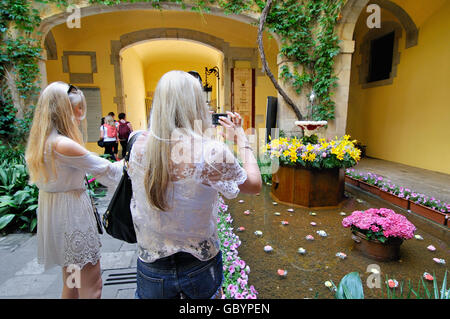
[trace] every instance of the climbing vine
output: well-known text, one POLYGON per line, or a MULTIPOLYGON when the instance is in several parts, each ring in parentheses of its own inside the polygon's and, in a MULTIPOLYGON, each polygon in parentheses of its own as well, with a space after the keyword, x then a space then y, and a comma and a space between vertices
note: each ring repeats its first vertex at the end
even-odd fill
MULTIPOLYGON (((270 31, 279 35, 282 40, 282 46, 280 52, 288 61, 293 62, 293 71, 285 64, 280 69, 280 77, 291 84, 299 95, 307 85, 314 91, 318 101, 311 116, 315 120, 325 120, 334 119, 334 112, 335 104, 332 98, 332 90, 337 84, 337 77, 333 74, 334 64, 334 57, 338 55, 340 51, 338 37, 335 32, 335 28, 343 2, 343 0, 312 0, 306 1, 288 0, 274 2, 272 10, 268 13, 266 23, 270 31)), ((257 0, 260 8, 264 8, 265 2, 257 0)), ((304 93, 309 95, 309 91, 304 93)))
MULTIPOLYGON (((335 32, 335 26, 344 0, 275 0, 271 9, 268 13, 266 25, 270 31, 279 35, 283 43, 280 52, 288 61, 293 62, 293 68, 285 65, 281 68, 279 77, 291 85, 298 94, 310 94, 304 89, 308 86, 313 89, 318 99, 313 116, 314 119, 327 120, 334 118, 334 102, 332 98, 332 89, 336 87, 337 77, 333 74, 334 58, 339 53, 338 38, 335 32)), ((0 30, 2 38, 0 46, 0 139, 12 143, 23 143, 29 130, 34 107, 40 88, 38 81, 39 75, 39 61, 42 51, 36 32, 41 22, 40 13, 32 4, 37 3, 43 5, 55 5, 62 8, 68 7, 72 2, 68 0, 0 0, 0 30), (19 104, 23 110, 16 109, 19 104)), ((125 2, 147 2, 157 9, 161 9, 163 4, 168 2, 180 4, 185 10, 188 6, 193 12, 208 13, 211 5, 218 5, 227 14, 239 14, 243 12, 262 11, 266 2, 262 0, 196 0, 192 1, 176 0, 163 1, 159 0, 88 0, 92 4, 112 6, 125 2)))

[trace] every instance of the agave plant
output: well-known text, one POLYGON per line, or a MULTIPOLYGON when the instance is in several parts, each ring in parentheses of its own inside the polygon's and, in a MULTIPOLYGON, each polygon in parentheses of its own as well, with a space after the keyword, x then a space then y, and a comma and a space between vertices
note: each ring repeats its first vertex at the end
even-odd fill
POLYGON ((331 280, 332 288, 336 291, 335 298, 338 299, 364 299, 364 294, 362 282, 360 276, 358 272, 351 272, 343 277, 339 284, 337 288, 331 280))

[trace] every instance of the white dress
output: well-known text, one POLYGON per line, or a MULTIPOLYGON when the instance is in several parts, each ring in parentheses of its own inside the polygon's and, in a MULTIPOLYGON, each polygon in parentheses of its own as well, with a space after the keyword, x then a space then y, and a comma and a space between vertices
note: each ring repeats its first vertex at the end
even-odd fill
POLYGON ((85 176, 88 173, 96 177, 101 184, 112 188, 116 187, 121 177, 123 162, 112 163, 96 155, 89 153, 83 156, 67 156, 60 154, 55 151, 54 156, 56 172, 56 177, 47 164, 48 171, 51 176, 48 183, 37 183, 39 191, 37 229, 38 251, 38 262, 45 265, 46 270, 57 265, 64 267, 72 265, 76 265, 81 268, 88 263, 96 264, 100 258, 100 249, 101 245, 91 202, 86 189, 85 176))
MULTIPOLYGON (((236 197, 239 192, 238 186, 246 181, 247 175, 230 150, 224 143, 208 139, 198 140, 196 149, 192 152, 192 145, 189 141, 179 142, 176 148, 184 154, 190 153, 193 157, 191 162, 183 161, 172 165, 171 178, 167 192, 170 209, 163 211, 154 210, 147 199, 144 180, 146 167, 148 166, 145 154, 147 142, 150 134, 146 132, 137 139, 131 151, 128 172, 132 182, 133 194, 131 205, 131 211, 136 232, 138 247, 138 257, 143 261, 148 263, 181 251, 189 253, 203 261, 213 258, 220 250, 217 231, 218 191, 228 199, 236 197)), ((175 155, 172 148, 172 160, 175 155)))

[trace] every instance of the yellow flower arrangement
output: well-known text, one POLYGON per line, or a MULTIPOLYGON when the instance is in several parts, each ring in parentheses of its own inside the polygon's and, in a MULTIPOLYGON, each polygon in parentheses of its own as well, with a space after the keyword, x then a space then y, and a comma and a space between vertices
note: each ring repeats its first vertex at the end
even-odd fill
POLYGON ((310 140, 299 139, 296 137, 290 138, 282 137, 278 139, 272 139, 262 150, 268 154, 273 158, 278 158, 282 164, 289 165, 301 166, 320 169, 348 167, 354 166, 360 159, 361 151, 355 147, 356 140, 351 141, 349 135, 345 135, 341 138, 336 137, 330 141, 323 138, 314 141, 318 143, 310 143, 310 140))

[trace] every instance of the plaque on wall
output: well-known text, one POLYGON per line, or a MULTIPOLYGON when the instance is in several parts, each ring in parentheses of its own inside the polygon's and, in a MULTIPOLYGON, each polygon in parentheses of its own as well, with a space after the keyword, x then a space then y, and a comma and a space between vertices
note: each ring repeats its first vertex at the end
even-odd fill
POLYGON ((254 69, 250 68, 233 68, 231 73, 232 83, 232 90, 231 107, 232 111, 238 113, 242 116, 243 120, 243 126, 244 130, 255 127, 255 107, 254 103, 255 97, 255 90, 254 86, 255 78, 255 74, 254 69))

